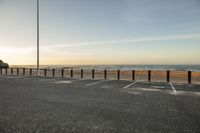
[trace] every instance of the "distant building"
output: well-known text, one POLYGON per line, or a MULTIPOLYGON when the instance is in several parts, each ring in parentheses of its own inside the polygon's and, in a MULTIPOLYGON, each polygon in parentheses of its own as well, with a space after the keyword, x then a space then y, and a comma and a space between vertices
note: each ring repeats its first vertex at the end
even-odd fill
POLYGON ((4 63, 1 59, 0 62, 0 68, 9 68, 9 67, 8 63, 4 63))

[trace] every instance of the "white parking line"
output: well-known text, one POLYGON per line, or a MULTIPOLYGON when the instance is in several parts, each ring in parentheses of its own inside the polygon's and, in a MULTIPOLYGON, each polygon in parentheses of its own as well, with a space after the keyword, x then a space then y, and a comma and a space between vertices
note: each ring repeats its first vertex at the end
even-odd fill
POLYGON ((110 80, 103 80, 101 81, 95 82, 87 84, 85 85, 88 86, 89 86, 101 83, 109 81, 110 80))
POLYGON ((87 80, 89 79, 79 78, 74 80, 81 81, 87 80))
POLYGON ((166 87, 162 86, 150 86, 157 89, 164 89, 166 87))
POLYGON ((134 82, 122 88, 125 89, 126 89, 131 86, 137 83, 138 82, 134 82))
POLYGON ((172 89, 174 92, 175 94, 176 92, 176 91, 174 87, 170 81, 169 85, 170 84, 172 89))

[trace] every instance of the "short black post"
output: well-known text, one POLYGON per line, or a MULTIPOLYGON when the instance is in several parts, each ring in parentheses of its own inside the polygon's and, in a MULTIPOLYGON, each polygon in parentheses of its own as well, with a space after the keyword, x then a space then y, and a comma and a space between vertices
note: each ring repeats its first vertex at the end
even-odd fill
POLYGON ((30 68, 30 76, 32 76, 32 68, 30 68))
POLYGON ((148 80, 150 83, 151 79, 151 70, 149 70, 148 73, 148 80))
POLYGON ((132 80, 135 80, 135 70, 132 70, 132 80))
POLYGON ((167 82, 170 82, 170 72, 171 71, 167 70, 167 82))
POLYGON ((25 76, 25 68, 23 68, 23 76, 25 76))
POLYGON ((192 72, 190 71, 188 71, 188 83, 191 84, 192 78, 192 72))
POLYGON ((47 69, 44 69, 44 75, 46 78, 47 74, 47 69))
POLYGON ((95 76, 95 72, 93 68, 92 73, 92 77, 94 80, 95 76))
POLYGON ((54 67, 52 71, 53 77, 55 77, 55 71, 54 67))
POLYGON ((73 78, 73 69, 71 69, 71 78, 73 78))
POLYGON ((0 73, 2 76, 2 68, 0 68, 0 73))
POLYGON ((13 68, 11 68, 11 75, 13 75, 13 68))
POLYGON ((61 72, 61 76, 64 77, 64 69, 62 69, 61 72))
POLYGON ((17 75, 19 75, 19 68, 17 68, 17 75))
POLYGON ((8 72, 7 69, 7 67, 5 70, 6 76, 8 72))
POLYGON ((120 80, 120 70, 117 70, 117 79, 120 80))
POLYGON ((104 70, 104 78, 106 81, 107 77, 107 70, 104 70))
POLYGON ((81 78, 83 78, 83 69, 81 69, 81 78))

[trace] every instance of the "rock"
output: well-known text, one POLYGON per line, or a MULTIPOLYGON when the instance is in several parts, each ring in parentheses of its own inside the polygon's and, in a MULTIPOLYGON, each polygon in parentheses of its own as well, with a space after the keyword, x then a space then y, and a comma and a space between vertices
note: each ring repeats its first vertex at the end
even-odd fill
POLYGON ((1 59, 0 62, 0 68, 9 68, 9 67, 8 63, 4 63, 1 59))

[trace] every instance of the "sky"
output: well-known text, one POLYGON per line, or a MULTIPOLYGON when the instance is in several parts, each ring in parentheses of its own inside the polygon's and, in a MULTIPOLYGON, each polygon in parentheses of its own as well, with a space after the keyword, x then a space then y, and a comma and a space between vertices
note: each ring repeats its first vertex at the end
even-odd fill
MULTIPOLYGON (((40 64, 46 65, 53 64, 200 64, 200 0, 40 0, 40 64)), ((36 64, 36 0, 0 0, 0 59, 13 65, 27 65, 36 64)))

